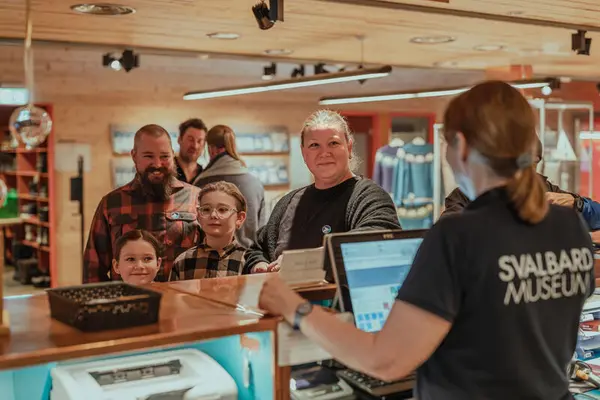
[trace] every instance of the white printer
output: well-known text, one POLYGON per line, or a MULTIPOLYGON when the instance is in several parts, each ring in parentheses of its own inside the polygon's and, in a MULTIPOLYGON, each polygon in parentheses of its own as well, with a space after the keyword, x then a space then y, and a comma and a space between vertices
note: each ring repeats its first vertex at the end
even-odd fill
POLYGON ((50 400, 238 400, 238 393, 235 381, 214 359, 202 352, 194 349, 184 349, 81 363, 59 365, 51 370, 52 384, 50 400))

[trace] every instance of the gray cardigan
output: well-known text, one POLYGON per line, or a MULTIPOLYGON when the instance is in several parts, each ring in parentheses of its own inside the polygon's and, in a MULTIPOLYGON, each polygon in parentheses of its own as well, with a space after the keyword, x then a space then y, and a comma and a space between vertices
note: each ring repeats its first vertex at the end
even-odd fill
MULTIPOLYGON (((346 231, 389 229, 401 229, 395 207, 391 198, 383 189, 371 180, 361 177, 356 184, 348 202, 346 210, 346 231)), ((278 244, 280 229, 280 223, 286 214, 295 212, 295 207, 289 207, 294 197, 303 193, 306 187, 292 191, 287 194, 276 204, 266 225, 258 231, 256 243, 246 252, 246 263, 243 271, 247 274, 256 263, 263 262, 270 263, 277 258, 275 252, 278 244)))

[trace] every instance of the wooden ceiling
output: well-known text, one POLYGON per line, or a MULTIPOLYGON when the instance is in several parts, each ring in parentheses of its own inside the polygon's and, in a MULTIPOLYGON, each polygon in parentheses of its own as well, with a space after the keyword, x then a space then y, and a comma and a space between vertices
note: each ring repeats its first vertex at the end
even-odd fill
MULTIPOLYGON (((40 101, 54 101, 61 97, 82 99, 86 98, 114 100, 118 98, 135 103, 146 100, 151 101, 162 100, 174 104, 182 99, 183 94, 190 90, 205 90, 218 87, 253 84, 261 81, 264 66, 269 64, 255 59, 246 61, 221 59, 144 54, 140 56, 140 68, 130 72, 116 71, 102 66, 102 53, 94 49, 47 47, 41 46, 34 51, 36 92, 40 101)), ((484 73, 476 71, 447 70, 414 68, 395 68, 390 77, 370 80, 361 85, 357 82, 300 88, 289 91, 277 91, 238 97, 232 99, 265 102, 287 102, 316 104, 320 97, 385 91, 392 87, 404 90, 420 90, 425 85, 439 87, 452 83, 458 85, 468 85, 484 79, 484 73)), ((22 85, 24 77, 22 55, 22 48, 15 46, 0 46, 0 85, 22 85)), ((288 79, 297 64, 277 63, 277 79, 288 79)), ((312 74, 312 67, 306 66, 306 74, 312 74)), ((335 70, 336 66, 328 65, 328 69, 335 70)), ((199 108, 203 102, 198 102, 199 108)))
MULTIPOLYGON (((278 22, 272 29, 265 31, 259 29, 249 8, 258 0, 112 0, 136 8, 136 14, 116 17, 87 16, 73 13, 69 7, 78 0, 33 0, 34 38, 40 40, 99 44, 118 47, 127 46, 253 56, 263 56, 266 49, 289 49, 294 52, 283 59, 325 61, 333 63, 356 63, 361 61, 361 47, 357 36, 364 36, 364 61, 369 64, 390 64, 395 66, 434 67, 483 70, 487 68, 513 64, 533 64, 535 74, 596 78, 600 76, 600 33, 587 33, 594 40, 590 56, 579 56, 571 53, 571 30, 425 13, 364 6, 339 4, 321 0, 285 0, 285 22, 278 22), (411 43, 411 37, 445 35, 457 39, 450 43, 424 45, 411 43), (205 36, 212 32, 235 32, 242 36, 236 40, 214 40, 205 36), (499 51, 477 51, 476 46, 503 46, 499 51)), ((428 0, 379 0, 390 2, 490 13, 498 15, 591 25, 600 27, 600 0, 451 0, 447 3, 428 0)), ((0 5, 0 38, 22 38, 24 33, 24 0, 1 0, 0 5)))

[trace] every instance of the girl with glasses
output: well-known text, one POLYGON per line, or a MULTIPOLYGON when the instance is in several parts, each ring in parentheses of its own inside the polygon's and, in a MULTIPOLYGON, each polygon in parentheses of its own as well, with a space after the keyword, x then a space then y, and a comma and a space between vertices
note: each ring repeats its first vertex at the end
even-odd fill
POLYGON ((240 275, 245 261, 244 256, 247 250, 236 241, 235 234, 243 225, 246 218, 247 206, 246 200, 237 187, 231 183, 222 181, 205 185, 201 190, 198 201, 198 221, 206 236, 202 243, 189 249, 183 253, 175 260, 170 277, 171 281, 177 280, 198 279, 232 276, 240 275))

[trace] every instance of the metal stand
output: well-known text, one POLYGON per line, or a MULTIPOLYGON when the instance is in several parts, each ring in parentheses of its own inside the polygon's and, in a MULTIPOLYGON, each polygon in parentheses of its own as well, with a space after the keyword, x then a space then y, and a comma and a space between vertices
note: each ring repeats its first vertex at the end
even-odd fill
POLYGON ((84 186, 83 174, 84 172, 84 164, 83 156, 80 155, 78 158, 78 176, 71 178, 71 190, 70 197, 71 201, 78 201, 79 205, 80 229, 80 240, 82 252, 85 247, 84 237, 85 239, 84 208, 83 194, 84 186))

